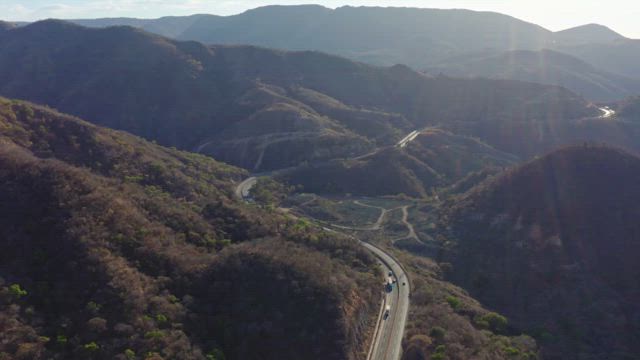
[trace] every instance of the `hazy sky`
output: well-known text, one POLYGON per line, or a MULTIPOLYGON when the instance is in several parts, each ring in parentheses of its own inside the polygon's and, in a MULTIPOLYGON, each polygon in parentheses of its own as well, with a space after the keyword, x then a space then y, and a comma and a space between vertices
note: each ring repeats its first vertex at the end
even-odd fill
POLYGON ((186 15, 196 13, 208 13, 222 15, 236 14, 248 9, 271 4, 288 4, 315 3, 334 8, 345 5, 428 7, 432 8, 462 8, 500 12, 541 25, 552 30, 558 30, 588 23, 598 23, 608 26, 624 35, 635 38, 640 38, 640 1, 636 0, 381 0, 377 1, 367 0, 317 0, 313 1, 273 0, 187 0, 180 1, 158 0, 0 0, 0 18, 7 20, 22 20, 31 21, 46 18, 78 18, 117 17, 122 16, 152 18, 168 15, 186 15))

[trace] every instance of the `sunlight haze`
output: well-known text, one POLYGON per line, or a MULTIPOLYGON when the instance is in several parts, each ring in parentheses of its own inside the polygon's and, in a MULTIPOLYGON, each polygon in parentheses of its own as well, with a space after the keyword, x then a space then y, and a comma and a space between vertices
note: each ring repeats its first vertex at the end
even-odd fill
POLYGON ((315 3, 333 8, 347 5, 356 6, 395 6, 433 8, 461 8, 482 11, 493 11, 510 15, 542 26, 555 31, 590 23, 598 23, 609 27, 628 37, 640 39, 640 24, 636 21, 640 15, 640 3, 628 0, 613 0, 604 2, 600 0, 570 0, 562 1, 542 0, 538 1, 518 0, 465 0, 421 0, 356 1, 317 0, 308 2, 283 0, 276 1, 260 0, 226 0, 212 1, 196 0, 176 1, 154 0, 63 0, 55 1, 33 0, 0 0, 0 6, 4 9, 2 19, 13 21, 32 21, 48 18, 81 18, 126 17, 151 18, 173 15, 186 15, 198 13, 207 13, 221 15, 233 15, 253 8, 272 4, 289 5, 308 3, 315 3))

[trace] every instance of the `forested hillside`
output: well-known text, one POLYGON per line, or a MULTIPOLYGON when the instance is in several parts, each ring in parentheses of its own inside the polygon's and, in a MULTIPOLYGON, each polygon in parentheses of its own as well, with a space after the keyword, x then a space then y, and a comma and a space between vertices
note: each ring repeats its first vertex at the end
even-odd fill
POLYGON ((322 232, 306 223, 235 200, 233 186, 246 172, 203 156, 164 148, 123 132, 105 129, 30 103, 0 99, 0 318, 0 355, 12 359, 134 359, 363 359, 366 337, 378 304, 378 270, 372 257, 353 240, 322 232))
POLYGON ((561 149, 507 172, 452 201, 440 218, 442 234, 449 241, 438 256, 440 261, 452 262, 453 267, 447 278, 464 287, 484 304, 503 313, 517 326, 536 336, 540 341, 545 359, 629 359, 638 353, 638 318, 640 310, 635 299, 638 292, 637 276, 640 272, 637 257, 640 252, 640 242, 637 218, 640 214, 637 199, 640 193, 640 158, 618 149, 593 145, 582 145, 561 149))
POLYGON ((562 88, 513 81, 461 80, 444 77, 432 78, 402 66, 379 68, 316 52, 287 52, 244 46, 207 46, 193 42, 177 42, 128 27, 90 29, 63 22, 50 20, 6 31, 0 35, 0 94, 42 103, 102 125, 128 131, 166 145, 213 155, 216 159, 256 171, 270 170, 298 165, 305 161, 316 162, 362 155, 379 146, 393 143, 411 131, 431 125, 440 125, 452 131, 477 137, 500 150, 526 156, 538 153, 552 144, 563 143, 573 127, 573 120, 600 114, 582 98, 562 88))

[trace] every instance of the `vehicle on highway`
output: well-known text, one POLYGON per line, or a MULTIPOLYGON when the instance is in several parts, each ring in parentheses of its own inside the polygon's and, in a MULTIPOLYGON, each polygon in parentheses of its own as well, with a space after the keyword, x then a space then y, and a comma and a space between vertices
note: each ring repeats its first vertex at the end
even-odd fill
POLYGON ((392 271, 389 271, 388 274, 389 278, 390 277, 393 275, 392 271))
POLYGON ((385 283, 385 288, 387 292, 392 292, 393 290, 393 284, 394 282, 392 278, 390 276, 385 283))
POLYGON ((384 314, 384 318, 385 320, 389 317, 391 308, 390 305, 386 305, 384 314))

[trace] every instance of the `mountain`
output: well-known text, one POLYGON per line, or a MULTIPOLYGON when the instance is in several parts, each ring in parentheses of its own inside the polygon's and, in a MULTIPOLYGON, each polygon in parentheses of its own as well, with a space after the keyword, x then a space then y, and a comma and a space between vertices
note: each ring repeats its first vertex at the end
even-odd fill
MULTIPOLYGON (((348 57, 357 60, 383 65, 405 64, 419 68, 461 52, 477 51, 488 48, 500 50, 508 50, 522 48, 538 48, 551 41, 552 33, 538 26, 507 16, 495 13, 463 10, 446 10, 409 8, 341 7, 334 10, 315 5, 296 6, 270 6, 254 9, 238 15, 224 17, 212 16, 202 16, 175 38, 185 40, 194 40, 210 44, 246 44, 293 50, 318 50, 348 57)), ((92 23, 85 21, 80 23, 98 25, 105 22, 99 19, 92 23)), ((158 28, 162 28, 164 21, 160 19, 154 21, 158 28)), ((119 24, 132 24, 134 20, 126 20, 119 24)), ((149 29, 146 22, 141 28, 149 29)), ((167 35, 165 30, 158 32, 167 35)))
MULTIPOLYGON (((101 19, 76 21, 85 26, 133 25, 149 31, 183 40, 193 40, 209 44, 245 44, 292 50, 318 50, 377 65, 405 64, 419 70, 429 69, 457 58, 499 57, 505 52, 520 50, 536 51, 550 49, 572 55, 604 72, 639 79, 637 41, 629 39, 602 25, 590 24, 556 32, 502 14, 455 9, 451 10, 411 8, 353 7, 341 7, 334 10, 315 5, 296 6, 270 6, 258 8, 233 16, 196 15, 189 17, 163 18, 151 20, 133 19, 101 19)), ((551 84, 562 83, 563 78, 551 78, 551 84)), ((598 87, 603 81, 596 81, 591 87, 598 87)), ((589 76, 582 82, 593 80, 589 76)), ((485 76, 481 72, 475 76, 485 76)), ((587 96, 591 91, 583 91, 587 96)), ((618 93, 611 92, 610 97, 618 93)))
POLYGON ((562 52, 575 56, 597 67, 606 71, 637 79, 640 79, 640 68, 637 61, 640 57, 640 40, 630 39, 620 39, 615 41, 604 43, 593 43, 559 46, 557 49, 562 52))
POLYGON ((432 77, 416 72, 405 66, 376 67, 317 52, 287 52, 247 46, 206 46, 198 43, 175 41, 128 27, 90 29, 65 22, 49 20, 14 29, 0 35, 0 94, 45 104, 104 126, 128 131, 164 145, 205 153, 219 160, 256 171, 263 171, 296 166, 304 162, 321 162, 339 158, 351 158, 395 142, 413 130, 435 125, 463 135, 478 137, 497 149, 526 157, 545 149, 549 141, 562 143, 563 139, 544 135, 552 128, 571 127, 571 121, 597 115, 599 111, 578 96, 563 88, 523 82, 432 77), (503 135, 506 130, 513 133, 507 140, 503 135))
POLYGON ((40 106, 0 98, 0 318, 0 352, 3 357, 21 359, 129 359, 142 356, 155 359, 363 359, 369 331, 377 313, 379 272, 372 256, 354 240, 323 232, 305 223, 237 201, 233 189, 245 171, 218 162, 207 157, 162 147, 120 131, 108 130, 40 106))
POLYGON ((11 29, 15 27, 16 26, 12 23, 1 21, 0 22, 0 32, 6 31, 11 29))
POLYGON ((506 79, 526 81, 563 86, 590 99, 598 101, 614 101, 633 95, 640 94, 640 80, 601 70, 573 56, 551 50, 530 51, 526 50, 519 50, 499 54, 481 55, 475 57, 463 56, 455 59, 451 59, 435 67, 429 68, 428 72, 435 73, 442 72, 452 76, 463 77, 486 77, 494 79, 506 79))
POLYGON ((531 161, 484 183, 448 204, 439 223, 450 242, 440 260, 453 263, 453 267, 447 278, 462 286, 484 304, 505 314, 515 326, 537 336, 541 342, 543 356, 547 359, 631 359, 639 352, 638 343, 640 308, 635 300, 640 289, 637 279, 640 269, 637 258, 640 253, 640 228, 636 219, 640 214, 640 207, 636 200, 640 194, 640 158, 624 151, 599 145, 584 145, 563 148, 531 161))
POLYGON ((217 18, 213 15, 196 14, 189 16, 169 16, 156 19, 117 18, 87 19, 78 19, 69 21, 83 26, 99 28, 114 26, 130 26, 142 29, 146 31, 158 34, 163 36, 175 38, 179 36, 196 22, 204 18, 217 18))
POLYGON ((565 44, 574 44, 572 45, 588 43, 607 43, 620 40, 627 40, 627 38, 605 26, 597 24, 589 24, 580 26, 556 32, 554 35, 554 39, 556 43, 565 44))
POLYGON ((500 152, 477 140, 457 135, 438 129, 430 129, 420 133, 416 138, 404 147, 392 146, 355 159, 334 161, 326 164, 303 166, 277 176, 287 183, 301 186, 306 191, 317 193, 349 194, 371 196, 403 194, 414 197, 423 197, 431 194, 433 189, 451 184, 463 178, 470 173, 488 167, 504 167, 514 164, 518 159, 511 155, 500 152))
POLYGON ((118 25, 130 25, 166 36, 187 40, 194 40, 211 44, 248 44, 294 50, 319 50, 342 55, 358 60, 384 65, 401 63, 420 68, 459 54, 485 51, 538 50, 545 48, 591 44, 600 44, 629 40, 615 31, 598 24, 589 24, 556 32, 550 31, 541 27, 503 14, 456 9, 447 10, 436 9, 380 7, 341 7, 334 10, 316 5, 268 6, 250 10, 238 15, 229 16, 199 15, 153 19, 141 19, 127 18, 71 20, 84 26, 99 27, 118 25), (312 48, 309 41, 312 37, 314 41, 312 48), (369 31, 375 23, 375 32, 369 31))

